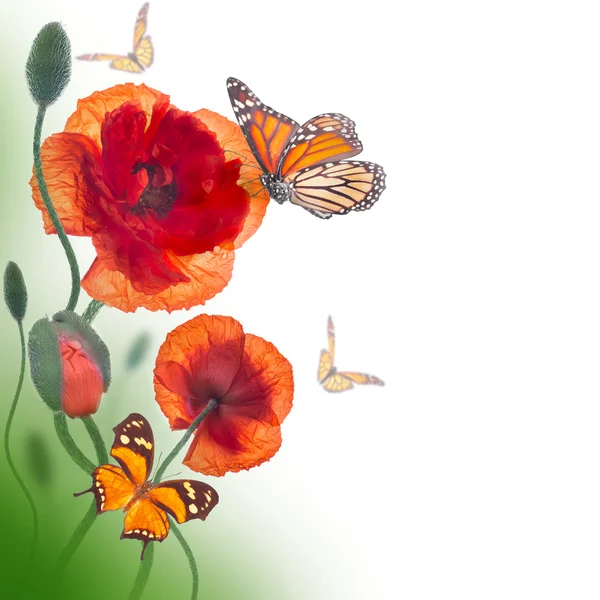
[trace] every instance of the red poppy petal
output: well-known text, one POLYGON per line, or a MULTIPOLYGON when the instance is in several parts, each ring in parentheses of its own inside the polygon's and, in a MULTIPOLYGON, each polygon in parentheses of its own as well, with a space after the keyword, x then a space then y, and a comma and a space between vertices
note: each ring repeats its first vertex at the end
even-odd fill
MULTIPOLYGON (((84 236, 90 235, 98 226, 91 215, 91 206, 94 200, 95 190, 87 175, 101 169, 101 154, 95 143, 83 135, 68 133, 59 133, 51 136, 45 140, 41 148, 41 156, 44 176, 53 205, 67 234, 84 236)), ((41 210, 46 233, 56 233, 43 203, 34 171, 30 184, 34 201, 37 208, 41 210)))
POLYGON ((229 388, 240 366, 244 347, 244 333, 241 324, 230 317, 201 315, 181 325, 168 334, 159 351, 156 362, 154 385, 159 405, 173 426, 177 418, 186 420, 189 424, 203 410, 209 398, 220 398, 229 388), (180 369, 171 371, 164 366, 171 363, 178 363, 189 375, 189 379, 182 381, 180 369))
POLYGON ((219 141, 225 152, 226 160, 232 160, 238 157, 243 162, 238 183, 248 192, 251 198, 250 211, 245 221, 243 229, 236 239, 234 245, 237 250, 244 243, 254 234, 261 224, 269 202, 268 194, 258 179, 262 173, 251 151, 239 126, 225 117, 206 109, 202 109, 192 114, 198 118, 212 131, 216 134, 219 141))
POLYGON ((221 400, 221 404, 235 407, 236 414, 262 420, 271 424, 281 424, 292 408, 294 389, 293 372, 291 364, 277 349, 273 344, 257 336, 246 334, 244 352, 240 369, 227 393, 221 400))
POLYGON ((188 309, 206 302, 224 289, 231 278, 233 269, 234 253, 217 248, 213 252, 196 255, 178 257, 167 253, 169 259, 190 281, 174 284, 158 293, 153 293, 151 282, 144 290, 142 281, 139 290, 135 288, 130 280, 122 273, 114 268, 111 262, 96 258, 81 282, 82 288, 93 298, 125 312, 133 312, 139 308, 145 308, 152 311, 163 310, 170 312, 181 309, 188 309))
POLYGON ((223 420, 215 420, 212 424, 208 417, 200 426, 190 446, 183 462, 188 468, 206 475, 221 476, 228 472, 236 472, 249 469, 259 465, 273 457, 282 444, 280 426, 269 426, 260 421, 241 416, 230 416, 223 420), (222 434, 226 431, 242 449, 233 448, 222 443, 224 439, 222 434))
POLYGON ((143 84, 137 85, 129 83, 114 86, 105 90, 95 92, 89 96, 78 101, 76 111, 68 118, 64 131, 84 134, 100 147, 101 143, 101 127, 106 114, 111 112, 123 104, 133 100, 139 101, 141 107, 146 113, 149 120, 151 117, 154 104, 159 97, 165 97, 168 102, 169 97, 143 84))

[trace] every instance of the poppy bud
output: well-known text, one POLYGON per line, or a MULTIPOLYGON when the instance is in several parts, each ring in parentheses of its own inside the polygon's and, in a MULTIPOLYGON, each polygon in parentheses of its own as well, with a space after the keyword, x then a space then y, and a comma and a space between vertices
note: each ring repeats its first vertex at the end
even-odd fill
POLYGON ((61 24, 57 22, 52 22, 45 25, 40 31, 33 42, 26 65, 26 75, 31 96, 38 105, 46 107, 54 103, 60 96, 69 82, 71 74, 71 48, 69 39, 61 24))
POLYGON ((70 417, 84 417, 95 413, 99 406, 102 394, 107 391, 110 383, 110 356, 106 346, 94 330, 78 315, 69 311, 63 311, 56 314, 51 322, 46 318, 41 319, 33 326, 29 336, 29 355, 32 380, 43 401, 54 411, 62 411, 70 417))
POLYGON ((13 318, 19 323, 23 322, 27 306, 27 292, 22 272, 16 263, 10 261, 7 265, 4 275, 4 295, 7 306, 13 318))

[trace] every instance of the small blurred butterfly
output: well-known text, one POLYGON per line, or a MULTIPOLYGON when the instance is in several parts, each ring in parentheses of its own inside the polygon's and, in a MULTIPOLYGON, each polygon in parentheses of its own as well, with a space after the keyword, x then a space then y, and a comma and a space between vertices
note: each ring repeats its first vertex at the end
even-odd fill
POLYGON ((341 114, 329 113, 318 115, 301 126, 293 120, 267 106, 241 81, 230 77, 227 81, 229 97, 238 122, 263 173, 260 180, 272 199, 281 204, 287 201, 303 207, 315 216, 326 219, 335 214, 345 214, 352 210, 364 211, 371 208, 385 188, 385 174, 382 167, 374 163, 344 160, 359 155, 363 148, 355 132, 353 121, 341 114))
POLYGON ((128 56, 107 54, 87 54, 76 57, 80 60, 93 61, 99 61, 108 60, 112 61, 109 66, 114 69, 136 73, 142 72, 151 66, 153 62, 154 52, 150 36, 145 34, 147 27, 147 16, 149 7, 149 3, 145 3, 140 10, 137 17, 134 30, 133 52, 126 55, 128 56))
POLYGON ((108 464, 96 468, 92 473, 93 483, 91 488, 73 496, 92 492, 95 498, 97 514, 112 510, 122 509, 126 514, 121 538, 139 539, 144 543, 141 559, 149 542, 154 541, 162 542, 169 533, 170 525, 167 513, 181 523, 198 518, 204 520, 219 501, 218 494, 210 485, 194 480, 170 480, 153 485, 148 479, 154 460, 154 441, 151 426, 142 415, 133 413, 113 429, 115 437, 110 454, 116 459, 120 466, 108 464))
POLYGON ((331 317, 329 315, 328 320, 328 350, 321 350, 318 372, 318 381, 327 392, 341 392, 353 388, 353 383, 360 384, 371 384, 383 386, 385 382, 374 376, 362 373, 339 371, 334 367, 335 338, 334 325, 331 317))

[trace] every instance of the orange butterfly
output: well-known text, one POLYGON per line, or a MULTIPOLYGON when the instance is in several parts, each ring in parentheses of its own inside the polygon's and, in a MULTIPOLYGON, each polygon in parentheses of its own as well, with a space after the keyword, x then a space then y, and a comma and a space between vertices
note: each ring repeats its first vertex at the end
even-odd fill
POLYGON ((358 155, 363 149, 355 131, 353 121, 341 114, 331 113, 318 115, 301 126, 293 120, 267 106, 241 81, 230 77, 227 81, 230 100, 238 122, 263 173, 260 179, 270 197, 280 204, 289 201, 304 208, 314 215, 326 219, 335 214, 345 214, 352 210, 364 211, 371 208, 385 188, 385 174, 382 167, 374 163, 344 160, 358 155))
POLYGON ((150 36, 145 34, 147 27, 147 16, 149 7, 149 3, 145 3, 140 10, 137 17, 134 30, 134 35, 133 52, 126 55, 128 56, 107 54, 87 54, 76 57, 80 60, 93 61, 99 61, 108 60, 112 61, 110 65, 111 68, 128 72, 140 73, 150 67, 153 63, 154 51, 150 36))
POLYGON ((148 479, 153 464, 154 452, 153 432, 147 420, 141 414, 133 413, 113 429, 115 437, 110 454, 116 459, 120 466, 108 464, 97 468, 92 472, 93 483, 91 488, 73 496, 93 492, 96 502, 97 514, 122 508, 126 514, 121 538, 140 539, 144 544, 141 556, 142 561, 146 547, 150 541, 162 542, 168 535, 170 528, 167 513, 181 523, 198 518, 204 520, 219 501, 218 494, 210 485, 194 480, 171 480, 154 485, 148 479))
POLYGON ((321 350, 318 372, 318 380, 325 390, 329 392, 340 392, 354 388, 353 383, 360 384, 371 384, 383 386, 384 382, 377 377, 363 373, 337 371, 334 365, 335 335, 333 322, 330 316, 328 318, 328 350, 321 350))

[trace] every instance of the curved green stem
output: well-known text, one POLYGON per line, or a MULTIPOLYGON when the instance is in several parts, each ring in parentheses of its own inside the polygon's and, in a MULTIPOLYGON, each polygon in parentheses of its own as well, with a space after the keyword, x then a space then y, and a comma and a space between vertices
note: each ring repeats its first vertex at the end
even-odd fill
POLYGON ((72 283, 71 294, 65 310, 75 310, 79 296, 80 290, 80 272, 75 254, 68 238, 52 203, 43 174, 43 170, 41 158, 41 133, 46 110, 46 106, 40 105, 38 110, 34 134, 33 148, 34 158, 34 167, 37 180, 43 202, 66 254, 70 266, 72 283))
POLYGON ((103 465, 108 463, 109 459, 107 450, 104 441, 96 424, 91 415, 81 418, 95 448, 98 460, 98 465, 103 465))
POLYGON ((54 420, 56 432, 61 443, 69 455, 76 464, 89 475, 91 474, 96 467, 83 453, 75 443, 68 430, 65 413, 60 412, 54 413, 54 420))
POLYGON ((91 324, 98 314, 104 305, 103 303, 97 300, 92 300, 88 305, 81 317, 89 324, 91 324))
POLYGON ((143 593, 147 584, 150 574, 153 562, 154 552, 154 543, 150 543, 147 548, 144 555, 144 560, 141 561, 133 588, 128 597, 128 600, 139 600, 143 593))
POLYGON ((69 563, 86 534, 93 524, 97 515, 96 514, 96 502, 94 500, 80 523, 71 537, 67 545, 62 552, 58 560, 56 569, 57 579, 60 579, 64 573, 69 563))
POLYGON ((197 565, 192 551, 190 547, 175 522, 171 518, 171 529, 181 545, 188 560, 192 575, 192 591, 191 600, 197 600, 199 585, 199 577, 197 565))
POLYGON ((156 473, 154 480, 154 484, 159 483, 167 468, 184 446, 203 420, 209 413, 212 410, 218 405, 218 401, 212 398, 202 413, 194 420, 178 443, 164 461, 156 473))
POLYGON ((14 398, 9 413, 6 424, 4 439, 4 450, 9 467, 18 484, 26 497, 31 508, 33 520, 33 537, 26 575, 31 568, 37 544, 38 534, 38 515, 34 500, 32 496, 18 472, 13 461, 10 449, 10 431, 20 395, 24 379, 26 355, 25 346, 25 340, 22 322, 18 321, 18 325, 21 345, 21 367, 17 386, 14 398))

